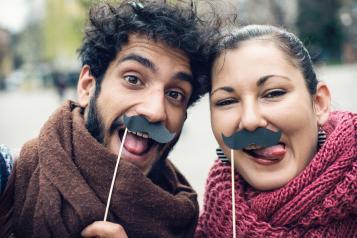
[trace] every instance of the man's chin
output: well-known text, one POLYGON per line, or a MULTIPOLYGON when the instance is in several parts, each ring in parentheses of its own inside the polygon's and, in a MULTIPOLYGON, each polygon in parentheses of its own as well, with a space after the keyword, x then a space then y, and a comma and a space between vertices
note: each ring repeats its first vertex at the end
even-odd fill
POLYGON ((158 156, 154 163, 153 163, 149 172, 148 173, 148 177, 155 179, 155 178, 159 179, 158 178, 160 171, 161 170, 162 170, 165 164, 165 160, 166 160, 170 152, 171 152, 178 141, 180 137, 181 133, 179 133, 171 142, 165 145, 160 144, 160 151, 158 154, 158 156))
MULTIPOLYGON (((167 157, 174 147, 180 137, 179 133, 171 142, 164 144, 156 143, 152 145, 150 149, 146 152, 142 154, 136 154, 129 151, 123 146, 121 157, 124 160, 134 165, 141 170, 144 175, 146 175, 154 173, 157 174, 164 164, 167 157)), ((113 134, 109 139, 110 141, 106 145, 111 152, 118 156, 121 144, 121 139, 119 134, 113 134)))
POLYGON ((149 173, 153 165, 157 160, 159 157, 159 150, 157 145, 155 148, 151 148, 148 152, 145 153, 140 155, 131 153, 124 148, 123 149, 121 158, 126 161, 134 165, 138 168, 146 175, 149 173))

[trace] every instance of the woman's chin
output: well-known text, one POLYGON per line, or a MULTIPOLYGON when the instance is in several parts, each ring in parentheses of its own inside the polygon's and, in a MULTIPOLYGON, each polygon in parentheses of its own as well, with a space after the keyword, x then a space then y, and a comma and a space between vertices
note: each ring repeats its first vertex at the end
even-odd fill
POLYGON ((258 174, 247 176, 243 176, 243 177, 247 182, 251 186, 257 190, 264 191, 266 191, 278 189, 284 186, 291 180, 296 176, 291 176, 290 174, 286 174, 274 173, 275 174, 270 174, 261 175, 263 174, 258 174))

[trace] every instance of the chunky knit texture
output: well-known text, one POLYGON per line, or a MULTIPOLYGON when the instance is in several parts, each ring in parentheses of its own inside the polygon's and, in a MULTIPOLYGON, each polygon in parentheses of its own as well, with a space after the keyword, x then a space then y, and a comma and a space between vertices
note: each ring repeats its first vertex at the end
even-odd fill
MULTIPOLYGON (((235 174, 235 189, 236 225, 237 237, 357 237, 357 203, 356 199, 357 189, 356 135, 357 121, 357 114, 345 112, 333 112, 323 127, 327 134, 327 140, 314 157, 307 167, 296 177, 283 187, 273 191, 263 192, 255 190, 245 182, 241 176, 235 174)), ((195 237, 232 237, 231 186, 230 166, 224 164, 217 160, 210 172, 207 182, 203 213, 201 214, 195 237)))

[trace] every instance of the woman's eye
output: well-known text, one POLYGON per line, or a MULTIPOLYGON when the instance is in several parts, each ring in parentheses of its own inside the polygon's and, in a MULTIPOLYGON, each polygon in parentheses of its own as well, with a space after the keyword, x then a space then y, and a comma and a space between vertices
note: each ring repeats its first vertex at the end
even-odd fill
POLYGON ((166 95, 172 99, 179 102, 183 102, 185 99, 185 97, 183 93, 179 91, 174 90, 170 90, 166 92, 166 95))
POLYGON ((215 103, 216 106, 221 107, 233 104, 239 101, 235 99, 223 99, 225 100, 220 100, 215 103))
POLYGON ((273 98, 282 96, 287 93, 285 92, 287 91, 281 90, 270 90, 272 91, 268 91, 264 96, 266 98, 273 98))
POLYGON ((138 85, 136 86, 143 85, 142 81, 137 77, 133 75, 126 75, 128 76, 124 76, 124 80, 128 82, 129 84, 134 85, 138 85))

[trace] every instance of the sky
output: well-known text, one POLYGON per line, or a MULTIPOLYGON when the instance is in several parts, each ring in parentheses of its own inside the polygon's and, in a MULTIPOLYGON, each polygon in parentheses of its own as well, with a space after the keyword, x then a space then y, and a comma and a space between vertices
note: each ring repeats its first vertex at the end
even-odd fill
POLYGON ((26 20, 28 9, 28 1, 24 0, 0 0, 0 26, 9 30, 12 32, 17 32, 21 30, 24 26, 26 20))
POLYGON ((20 31, 24 28, 29 15, 30 9, 32 9, 36 12, 34 16, 39 12, 42 4, 43 4, 44 0, 0 0, 0 26, 10 31, 15 33, 20 31))

